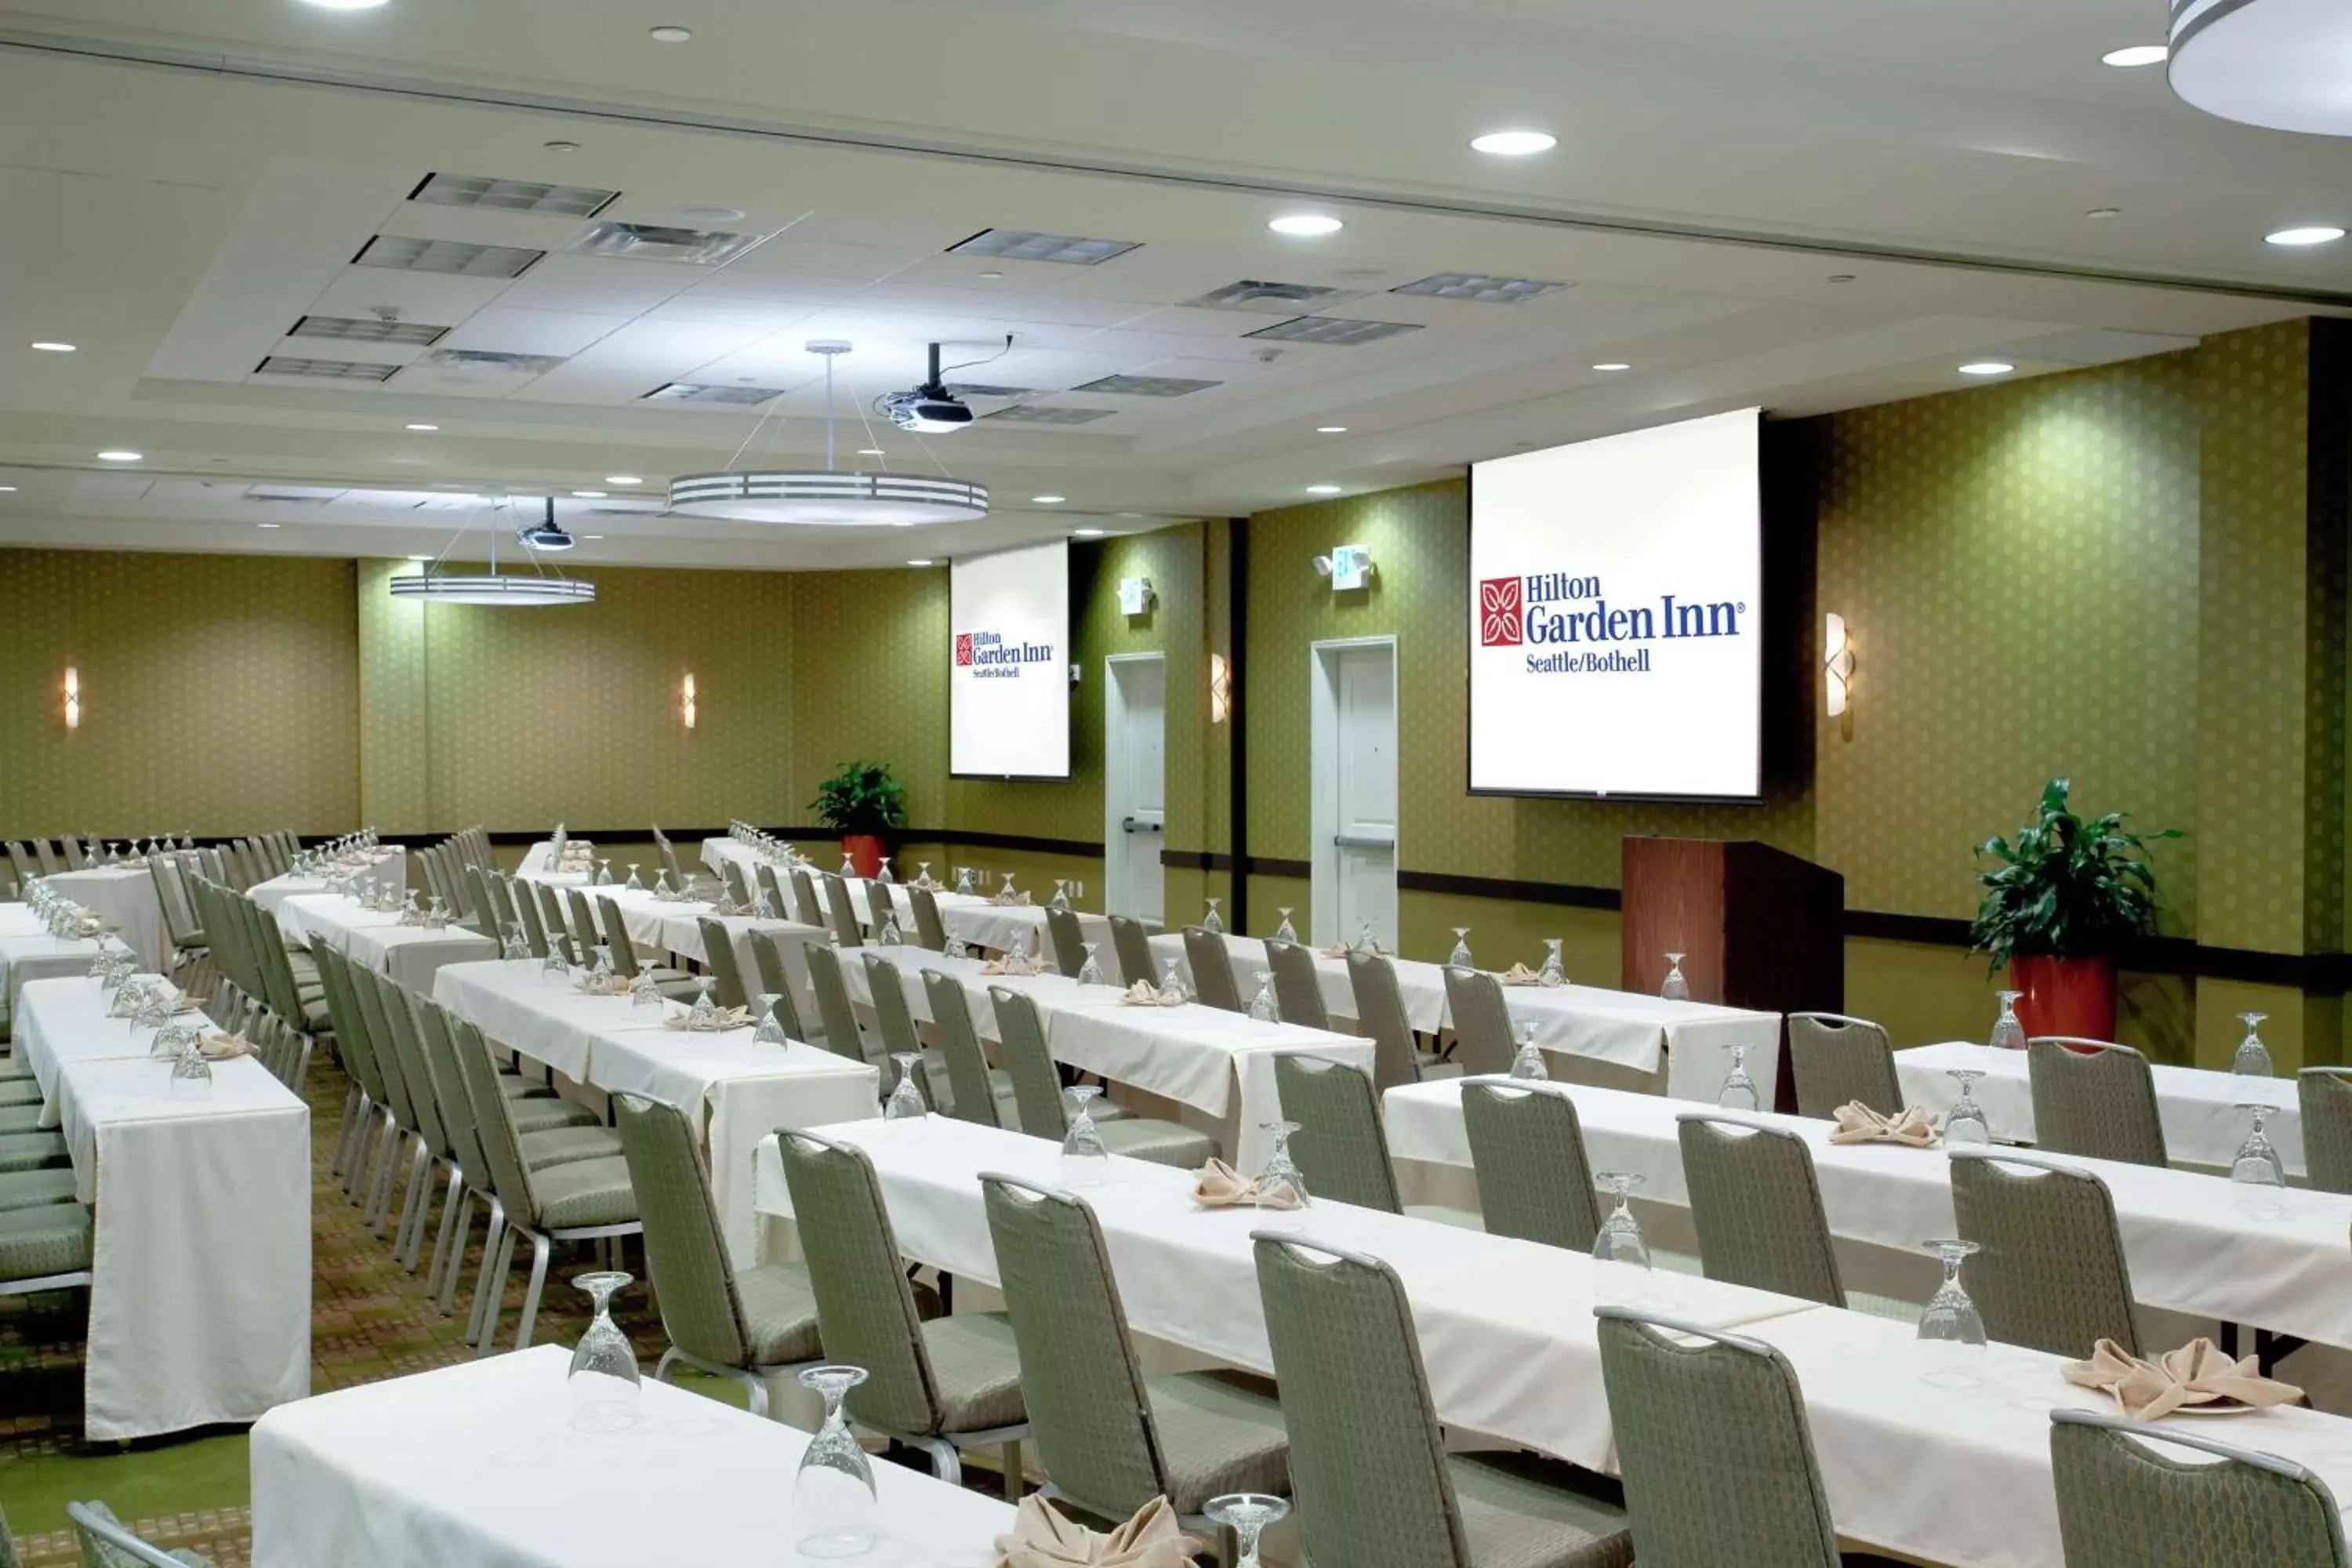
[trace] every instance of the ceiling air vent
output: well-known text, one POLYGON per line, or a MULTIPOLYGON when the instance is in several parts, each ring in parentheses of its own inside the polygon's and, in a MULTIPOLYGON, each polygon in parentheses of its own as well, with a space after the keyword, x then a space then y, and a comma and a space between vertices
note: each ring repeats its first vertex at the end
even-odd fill
POLYGON ((782 395, 783 389, 745 385, 669 384, 646 395, 642 400, 672 402, 712 405, 751 406, 764 403, 782 395))
POLYGON ((485 370, 533 376, 543 374, 565 363, 565 356, 532 354, 467 349, 435 349, 422 358, 420 364, 442 368, 485 370))
POLYGON ((1155 397, 1176 397, 1223 384, 1222 381, 1131 374, 1114 374, 1081 385, 1072 390, 1102 395, 1155 397))
POLYGON ((1118 411, 1114 409, 1028 405, 1014 405, 984 416, 985 419, 1045 425, 1076 426, 1110 416, 1118 411))
POLYGON ((410 195, 409 200, 427 204, 581 218, 591 217, 618 196, 616 191, 487 177, 435 174, 428 175, 410 195))
POLYGON ((262 360, 256 369, 255 374, 321 379, 373 384, 383 383, 402 368, 399 364, 349 362, 288 356, 273 355, 262 360))
POLYGON ((372 318, 368 319, 306 315, 296 321, 288 336, 325 338, 347 341, 429 346, 452 330, 445 326, 401 321, 395 319, 372 318))
POLYGON ((253 485, 244 490, 244 499, 256 501, 297 504, 323 505, 343 493, 341 489, 332 488, 268 485, 253 485))
POLYGON ((1139 247, 1139 242, 1125 242, 1023 231, 991 228, 981 232, 948 248, 950 254, 1081 265, 1096 265, 1139 247))
POLYGON ((1321 286, 1244 279, 1181 303, 1190 308, 1234 310, 1288 317, 1360 297, 1360 291, 1321 286))
POLYGON ((1333 346, 1360 346, 1422 329, 1418 324, 1318 316, 1302 316, 1244 334, 1246 338, 1333 346))
POLYGON ((396 270, 504 279, 515 278, 547 254, 538 249, 375 235, 354 258, 354 265, 396 270))
POLYGON ((1560 290, 1570 286, 1556 282, 1458 272, 1437 273, 1394 288, 1390 292, 1477 302, 1513 303, 1560 290))
POLYGON ((1016 399, 1035 395, 1038 389, 981 384, 949 383, 946 389, 959 398, 1016 399))
POLYGON ((631 259, 673 262, 701 266, 717 266, 733 260, 756 244, 759 237, 727 232, 614 222, 597 223, 564 247, 569 253, 631 259))

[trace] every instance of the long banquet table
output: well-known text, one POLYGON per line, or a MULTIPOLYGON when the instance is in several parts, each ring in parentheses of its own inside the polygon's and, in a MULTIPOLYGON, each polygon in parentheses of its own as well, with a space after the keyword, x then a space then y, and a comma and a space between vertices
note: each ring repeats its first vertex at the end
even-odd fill
POLYGON ((275 910, 279 928, 291 942, 306 943, 315 936, 373 971, 384 973, 406 987, 430 994, 433 974, 444 964, 498 958, 500 951, 499 942, 455 922, 438 931, 401 923, 400 913, 370 910, 352 896, 320 892, 285 898, 275 910))
POLYGON ((112 865, 60 872, 43 879, 49 887, 98 914, 148 970, 161 972, 168 968, 173 948, 152 876, 143 864, 137 867, 112 865))
MULTIPOLYGON (((1505 985, 1502 992, 1514 1024, 1533 1023, 1538 1045, 1549 1053, 1596 1060, 1645 1074, 1656 1074, 1664 1062, 1669 1095, 1713 1102, 1730 1064, 1729 1046, 1749 1047, 1745 1063, 1765 1105, 1774 1103, 1781 1020, 1780 1015, 1572 984, 1558 986, 1505 985)), ((1451 1023, 1443 965, 1426 961, 1391 958, 1409 1021, 1416 1031, 1433 1036, 1451 1023)), ((1314 959, 1324 1004, 1335 1024, 1356 1025, 1358 1012, 1347 961, 1318 950, 1314 959)), ((1265 944, 1261 939, 1224 933, 1237 989, 1245 1003, 1257 992, 1257 973, 1266 969, 1265 944)), ((1150 938, 1155 962, 1176 959, 1189 984, 1192 981, 1181 931, 1150 938)))
MULTIPOLYGON (((578 1432, 570 1426, 566 1349, 548 1345, 328 1394, 275 1411, 255 1427, 250 1443, 254 1568, 404 1568, 416 1563, 464 1563, 468 1568, 643 1568, 646 1565, 796 1562, 791 1485, 807 1434, 646 1377, 635 1426, 615 1435, 578 1432)), ((1011 1506, 876 1458, 877 1548, 856 1561, 876 1568, 991 1568, 993 1540, 1012 1528, 1011 1506)))
MULTIPOLYGON (((2060 1163, 2097 1174, 2111 1191, 2137 1300, 2148 1305, 2223 1321, 2262 1327, 2334 1345, 2352 1346, 2352 1197, 2296 1188, 2250 1188, 2208 1173, 2053 1155, 2060 1163)), ((1945 1152, 1880 1143, 1833 1145, 1826 1121, 1762 1113, 1741 1119, 1796 1131, 1811 1149, 1826 1218, 1835 1236, 1912 1254, 1927 1238, 1950 1236, 1956 1224, 1945 1152)), ((1592 1168, 1640 1173, 1645 1199, 1687 1207, 1675 1119, 1697 1108, 1658 1097, 1557 1082, 1526 1088, 1566 1095, 1575 1102, 1592 1168)), ((1386 1131, 1392 1156, 1468 1168, 1471 1161, 1460 1102, 1462 1079, 1438 1079, 1390 1089, 1384 1097, 1386 1131)))
MULTIPOLYGON (((751 1026, 718 1034, 671 1029, 623 996, 593 996, 540 973, 536 961, 495 961, 446 964, 434 974, 434 1000, 479 1027, 488 1037, 579 1084, 609 1093, 633 1093, 668 1102, 686 1111, 709 1152, 712 1186, 731 1253, 740 1267, 758 1262, 752 1200, 752 1150, 760 1140, 777 1129, 871 1115, 879 1102, 877 1068, 797 1041, 782 1047, 754 1044, 751 1026)), ((684 1010, 671 1004, 664 1016, 684 1010)))
MULTIPOLYGON (((2250 1118, 2236 1109, 2240 1103, 2270 1103, 2276 1112, 2265 1120, 2265 1131, 2293 1177, 2306 1173, 2296 1082, 2293 1077, 2258 1077, 2152 1063, 2151 1075, 2168 1153, 2172 1161, 2227 1170, 2245 1136, 2250 1118)), ((2031 1143, 2036 1135, 2027 1053, 1955 1040, 1895 1052, 1899 1084, 1907 1103, 1933 1111, 1940 1119, 1957 1100, 1958 1085, 1948 1071, 1973 1068, 1986 1075, 1973 1085, 1972 1096, 1986 1112, 1991 1135, 2002 1142, 2031 1143)))
MULTIPOLYGON (((1271 1372, 1249 1236, 1255 1230, 1285 1232, 1382 1258, 1397 1270, 1409 1298, 1439 1421, 1601 1470, 1616 1464, 1591 1308, 1612 1300, 1761 1339, 1781 1349, 1800 1375, 1817 1457, 1841 1535, 1926 1560, 1979 1568, 2062 1568, 2048 1454, 2048 1411, 2062 1405, 2098 1408, 2099 1397, 2062 1380, 2059 1358, 2005 1345, 1989 1349, 1975 1384, 1953 1387, 1923 1383, 1910 1325, 1695 1278, 1596 1264, 1584 1255, 1322 1200, 1294 1213, 1201 1209, 1190 1200, 1192 1173, 1115 1157, 1103 1184, 1078 1190, 1099 1216, 1126 1315, 1134 1329, 1237 1366, 1271 1372)), ((815 1129, 862 1148, 874 1162, 900 1248, 908 1258, 985 1283, 1001 1283, 977 1179, 983 1171, 1062 1186, 1059 1150, 1050 1142, 935 1117, 815 1129)), ((2352 1422, 2306 1410, 2273 1409, 2228 1424, 2229 1439, 2291 1457, 2321 1471, 2339 1498, 2352 1498, 2352 1422)), ((788 1220, 792 1209, 772 1139, 761 1148, 761 1213, 788 1220)))
MULTIPOLYGON (((29 921, 21 927, 0 923, 0 987, 5 987, 5 994, 0 996, 0 1023, 12 1016, 24 985, 37 980, 77 976, 85 973, 99 952, 99 939, 73 937, 58 938, 29 921)), ((22 905, 7 905, 0 908, 23 909, 22 905)))
MULTIPOLYGON (((371 851, 355 851, 340 861, 338 870, 346 875, 385 882, 404 892, 407 886, 407 865, 404 847, 390 844, 371 851)), ((287 900, 309 894, 324 894, 329 879, 320 873, 288 873, 256 883, 247 892, 264 910, 278 915, 287 900)))
POLYGON ((755 932, 773 937, 796 1007, 803 1019, 814 1018, 814 998, 808 976, 803 943, 810 940, 825 941, 826 931, 822 927, 789 920, 716 915, 710 902, 667 900, 646 890, 596 887, 590 896, 613 900, 621 910, 624 925, 632 942, 642 949, 650 946, 698 963, 709 963, 700 921, 714 918, 727 931, 739 971, 748 990, 756 991, 761 979, 750 939, 755 932))
POLYGON ((1342 1061, 1370 1075, 1373 1045, 1362 1037, 1255 1019, 1194 1003, 1169 1008, 1124 1005, 1114 986, 1083 986, 1062 975, 991 976, 980 959, 956 959, 919 947, 870 947, 845 952, 842 968, 852 1000, 871 1005, 864 953, 877 953, 897 965, 910 1009, 918 1021, 930 1020, 929 998, 920 977, 927 969, 952 974, 965 988, 975 1028, 987 1039, 998 1037, 989 989, 992 984, 1026 992, 1034 999, 1045 1028, 1048 1049, 1058 1062, 1172 1100, 1199 1112, 1215 1126, 1224 1154, 1244 1168, 1255 1170, 1271 1146, 1263 1125, 1281 1118, 1273 1058, 1300 1052, 1342 1061))
POLYGON ((215 1062, 210 1085, 174 1084, 168 1064, 147 1055, 154 1034, 104 1016, 107 997, 95 979, 35 981, 24 990, 16 1038, 47 1097, 47 1119, 63 1128, 81 1202, 96 1205, 84 1426, 91 1438, 126 1440, 219 1423, 247 1422, 309 1392, 311 1320, 310 1146, 308 1107, 250 1056, 215 1062))

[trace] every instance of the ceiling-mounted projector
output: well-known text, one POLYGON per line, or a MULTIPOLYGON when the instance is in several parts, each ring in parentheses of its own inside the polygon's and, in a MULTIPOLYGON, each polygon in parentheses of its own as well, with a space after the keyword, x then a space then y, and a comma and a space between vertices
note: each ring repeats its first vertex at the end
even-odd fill
POLYGON ((576 542, 555 520, 555 504, 552 497, 545 499, 543 518, 541 521, 518 527, 517 538, 526 548, 544 552, 562 552, 573 548, 576 542))
POLYGON ((929 344, 929 375, 925 382, 909 391, 885 395, 877 403, 877 410, 886 416, 895 426, 919 434, 945 434, 962 430, 973 423, 974 416, 970 407, 948 391, 941 378, 940 345, 936 342, 929 344))

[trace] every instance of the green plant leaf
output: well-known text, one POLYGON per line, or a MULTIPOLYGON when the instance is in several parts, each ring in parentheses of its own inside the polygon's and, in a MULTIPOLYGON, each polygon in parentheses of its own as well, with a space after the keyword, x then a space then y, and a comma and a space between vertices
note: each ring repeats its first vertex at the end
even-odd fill
POLYGON ((2112 811, 2086 823, 2070 809, 2071 780, 2062 775, 2049 780, 2042 792, 2036 820, 2019 827, 2013 843, 1997 835, 1974 848, 1983 898, 1970 931, 1971 949, 1987 952, 1996 971, 2016 955, 2084 957, 2107 954, 2154 930, 2158 904, 2155 871, 2145 857, 2150 840, 2184 837, 2172 827, 2141 835, 2126 828, 2125 814, 2112 811))

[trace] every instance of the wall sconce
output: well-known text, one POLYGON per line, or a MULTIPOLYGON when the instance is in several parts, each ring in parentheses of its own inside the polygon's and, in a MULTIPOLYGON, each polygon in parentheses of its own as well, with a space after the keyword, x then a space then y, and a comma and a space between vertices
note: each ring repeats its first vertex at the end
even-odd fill
POLYGON ((695 678, 690 672, 683 678, 681 691, 681 705, 683 726, 688 731, 694 731, 697 723, 697 692, 695 678))
POLYGON ((1118 599, 1121 613, 1129 616, 1141 616, 1150 612, 1156 595, 1150 579, 1146 576, 1120 579, 1118 587, 1118 599))
POLYGON ((78 731, 80 716, 80 690, 77 667, 65 668, 63 675, 63 720, 66 730, 78 731))
POLYGON ((1212 653, 1209 658, 1209 717, 1212 723, 1223 723, 1229 719, 1232 691, 1231 668, 1223 655, 1212 653))
POLYGON ((1852 721, 1850 711, 1851 689, 1855 659, 1851 637, 1843 616, 1832 613, 1826 615, 1823 650, 1823 672, 1826 711, 1830 717, 1842 719, 1842 731, 1850 736, 1852 721))
POLYGON ((1375 570, 1372 557, 1368 548, 1360 545, 1335 546, 1330 554, 1315 556, 1314 566, 1318 574, 1329 578, 1333 591, 1341 592, 1368 587, 1375 570))

